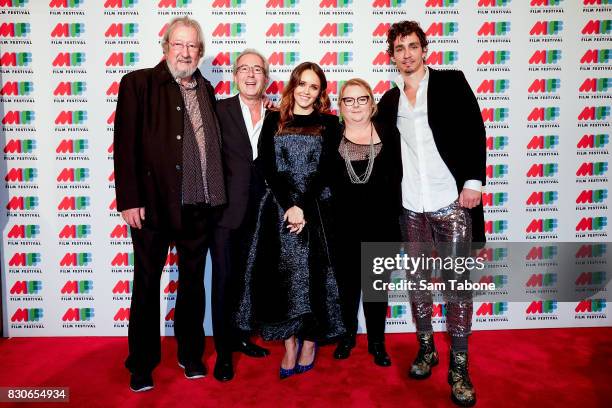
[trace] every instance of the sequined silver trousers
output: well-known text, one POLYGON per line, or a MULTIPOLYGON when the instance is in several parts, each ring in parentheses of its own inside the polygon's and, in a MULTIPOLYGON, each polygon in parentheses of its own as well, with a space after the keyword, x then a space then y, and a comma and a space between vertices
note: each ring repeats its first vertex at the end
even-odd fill
MULTIPOLYGON (((408 248, 407 252, 410 257, 432 254, 443 257, 469 256, 471 239, 471 218, 468 210, 460 206, 457 200, 450 205, 436 211, 419 213, 404 209, 401 216, 402 237, 408 248)), ((407 278, 412 281, 419 282, 423 280, 430 282, 441 279, 447 284, 443 294, 446 305, 446 313, 447 331, 452 336, 468 336, 471 332, 471 327, 473 308, 472 294, 468 291, 449 290, 448 280, 469 281, 469 272, 458 274, 454 271, 420 268, 407 278)), ((433 306, 433 298, 430 290, 414 290, 410 292, 411 311, 414 319, 431 319, 433 306)))

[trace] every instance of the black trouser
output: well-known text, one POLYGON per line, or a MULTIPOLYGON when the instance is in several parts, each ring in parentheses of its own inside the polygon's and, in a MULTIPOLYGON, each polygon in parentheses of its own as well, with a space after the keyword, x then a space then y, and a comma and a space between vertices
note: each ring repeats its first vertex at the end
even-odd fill
POLYGON ((132 239, 134 250, 134 277, 128 334, 129 352, 125 365, 133 373, 150 373, 159 363, 161 358, 160 317, 160 278, 167 256, 169 246, 171 242, 175 243, 178 256, 179 279, 174 318, 174 330, 178 345, 178 357, 181 362, 201 361, 203 355, 205 338, 203 325, 205 304, 204 275, 206 255, 210 243, 213 209, 202 205, 183 205, 182 210, 182 229, 173 233, 152 230, 145 227, 141 229, 131 228, 132 239))

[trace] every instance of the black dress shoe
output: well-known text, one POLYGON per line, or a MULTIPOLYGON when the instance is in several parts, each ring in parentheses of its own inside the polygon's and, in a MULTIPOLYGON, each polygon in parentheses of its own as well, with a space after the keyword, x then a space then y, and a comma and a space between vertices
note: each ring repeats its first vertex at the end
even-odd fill
POLYGON ((152 377, 150 373, 146 374, 132 374, 130 378, 130 389, 134 392, 142 392, 150 390, 154 388, 152 377))
POLYGON ((178 365, 185 370, 184 371, 185 378, 190 379, 195 379, 204 378, 207 373, 207 369, 201 361, 189 362, 184 362, 178 361, 178 365))
POLYGON ((215 379, 222 382, 231 381, 234 377, 234 373, 231 355, 229 356, 217 356, 213 374, 215 379))
POLYGON ((386 367, 391 366, 391 360, 389 356, 386 351, 385 346, 383 342, 375 342, 377 343, 372 343, 368 345, 368 352, 374 356, 374 363, 379 366, 386 367))
POLYGON ((343 339, 338 342, 338 344, 333 355, 335 359, 347 359, 350 355, 352 350, 355 346, 355 343, 350 341, 351 340, 343 339))
POLYGON ((238 342, 236 346, 235 351, 243 353, 248 356, 258 358, 264 357, 270 354, 270 351, 267 349, 259 346, 255 344, 248 340, 243 340, 238 342))

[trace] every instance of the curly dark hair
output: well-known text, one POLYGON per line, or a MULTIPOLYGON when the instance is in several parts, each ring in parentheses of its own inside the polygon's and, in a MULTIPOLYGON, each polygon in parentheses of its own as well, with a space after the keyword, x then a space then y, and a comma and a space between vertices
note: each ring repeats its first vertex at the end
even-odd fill
POLYGON ((396 38, 406 36, 415 33, 419 39, 420 44, 423 49, 427 47, 428 43, 425 32, 423 31, 418 22, 414 21, 409 21, 405 20, 407 21, 402 21, 392 24, 387 34, 387 45, 388 43, 387 53, 391 56, 393 56, 393 44, 396 38))

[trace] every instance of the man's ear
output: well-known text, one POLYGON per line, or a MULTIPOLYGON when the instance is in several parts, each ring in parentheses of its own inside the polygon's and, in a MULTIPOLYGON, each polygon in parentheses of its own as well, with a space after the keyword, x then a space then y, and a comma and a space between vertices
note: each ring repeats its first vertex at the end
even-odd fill
POLYGON ((428 48, 427 47, 423 47, 425 48, 422 48, 423 52, 423 60, 425 61, 427 57, 428 48))

